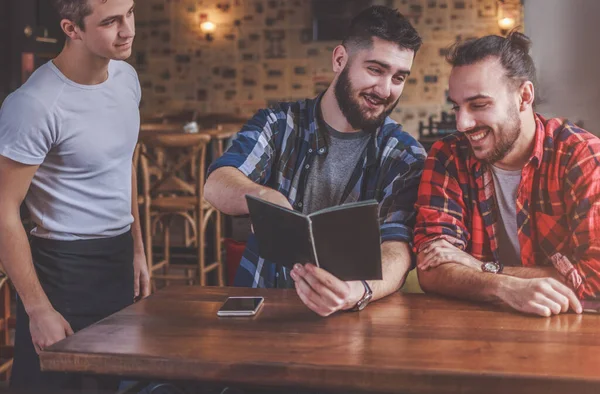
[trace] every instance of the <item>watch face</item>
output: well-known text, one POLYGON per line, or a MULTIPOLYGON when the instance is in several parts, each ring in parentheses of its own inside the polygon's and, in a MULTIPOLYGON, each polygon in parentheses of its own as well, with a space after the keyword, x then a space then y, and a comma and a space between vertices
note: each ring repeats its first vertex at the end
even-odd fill
POLYGON ((488 262, 484 263, 482 268, 484 272, 497 273, 499 270, 499 265, 494 262, 488 262))

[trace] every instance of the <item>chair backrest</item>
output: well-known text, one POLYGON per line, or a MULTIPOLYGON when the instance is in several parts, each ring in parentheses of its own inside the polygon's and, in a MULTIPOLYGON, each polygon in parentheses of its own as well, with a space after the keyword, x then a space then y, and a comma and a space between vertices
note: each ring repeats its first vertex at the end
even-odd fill
POLYGON ((144 133, 145 132, 154 132, 158 133, 171 132, 175 133, 176 132, 183 132, 183 125, 178 123, 143 123, 140 127, 140 131, 144 133))
POLYGON ((228 124, 220 124, 215 128, 202 131, 205 133, 211 135, 212 138, 219 140, 226 140, 232 137, 238 133, 243 127, 245 123, 232 123, 228 124))
POLYGON ((149 197, 150 177, 150 173, 147 160, 142 160, 143 155, 147 152, 147 148, 141 141, 136 144, 132 161, 136 176, 137 176, 138 196, 145 198, 149 197))
POLYGON ((140 166, 147 189, 148 198, 153 198, 163 195, 196 196, 201 202, 204 187, 206 150, 211 139, 210 135, 198 134, 187 134, 158 134, 145 140, 140 153, 140 166))

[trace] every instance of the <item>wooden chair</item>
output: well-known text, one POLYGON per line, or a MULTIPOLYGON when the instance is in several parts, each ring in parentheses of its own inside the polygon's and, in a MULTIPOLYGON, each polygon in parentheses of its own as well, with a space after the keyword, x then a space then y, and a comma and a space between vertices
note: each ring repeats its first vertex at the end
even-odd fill
POLYGON ((221 228, 216 216, 217 210, 203 199, 206 151, 212 137, 202 134, 159 133, 146 139, 139 149, 139 168, 142 180, 141 192, 143 196, 139 200, 143 207, 147 250, 152 250, 152 233, 159 223, 162 223, 164 253, 162 260, 155 262, 153 258, 149 259, 149 272, 155 288, 155 280, 165 280, 167 284, 171 280, 183 280, 191 284, 196 281, 192 273, 196 272, 197 283, 203 286, 207 283, 207 274, 215 270, 217 271, 219 285, 223 286, 223 266, 221 254, 221 228), (185 271, 179 275, 170 272, 171 256, 171 221, 176 216, 181 217, 190 229, 193 237, 186 240, 186 246, 194 246, 197 250, 197 264, 193 266, 181 264, 177 266, 185 271), (205 255, 205 239, 206 231, 213 218, 215 237, 215 261, 207 265, 205 255), (161 152, 163 159, 158 161, 152 152, 161 152))
MULTIPOLYGON (((202 133, 210 135, 212 148, 212 162, 223 155, 224 151, 225 143, 242 129, 244 123, 228 123, 230 124, 219 125, 213 129, 203 130, 202 133)), ((216 216, 215 220, 217 225, 220 229, 221 239, 221 247, 224 247, 225 243, 225 223, 223 215, 218 209, 215 214, 216 216)))
POLYGON ((140 216, 143 240, 147 263, 150 272, 153 262, 152 239, 152 234, 153 234, 151 222, 150 198, 148 198, 150 189, 149 186, 150 173, 147 160, 142 161, 141 159, 142 153, 146 154, 146 148, 143 143, 138 142, 135 148, 133 158, 133 168, 135 169, 138 180, 138 205, 140 208, 140 216))
POLYGON ((182 133, 184 124, 174 123, 144 123, 140 125, 140 134, 145 135, 155 134, 162 133, 182 133))
POLYGON ((10 341, 10 334, 9 330, 14 327, 13 318, 11 315, 11 291, 8 278, 4 273, 0 271, 0 376, 4 376, 6 380, 8 380, 13 362, 13 347, 10 341))

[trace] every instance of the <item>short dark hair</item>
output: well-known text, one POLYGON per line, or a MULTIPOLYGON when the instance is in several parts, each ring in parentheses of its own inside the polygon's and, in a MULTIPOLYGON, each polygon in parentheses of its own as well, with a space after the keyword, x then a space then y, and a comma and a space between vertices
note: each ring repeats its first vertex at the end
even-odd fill
POLYGON ((54 0, 54 5, 61 19, 67 19, 73 22, 83 30, 85 27, 84 23, 84 19, 88 16, 92 14, 93 10, 92 6, 89 4, 89 0, 54 0))
POLYGON ((416 54, 422 43, 422 39, 407 18, 406 18, 396 10, 383 6, 372 6, 360 12, 360 13, 353 18, 345 38, 342 43, 347 49, 350 46, 357 46, 363 48, 371 47, 373 43, 373 37, 377 37, 386 41, 393 42, 403 49, 413 50, 416 54))
POLYGON ((531 40, 525 35, 517 31, 513 30, 505 37, 494 35, 489 35, 476 39, 472 39, 457 43, 450 49, 445 59, 454 67, 474 64, 490 57, 497 57, 505 70, 507 79, 513 83, 513 86, 519 86, 526 81, 531 81, 535 87, 536 81, 536 70, 533 60, 529 54, 531 44, 531 40))

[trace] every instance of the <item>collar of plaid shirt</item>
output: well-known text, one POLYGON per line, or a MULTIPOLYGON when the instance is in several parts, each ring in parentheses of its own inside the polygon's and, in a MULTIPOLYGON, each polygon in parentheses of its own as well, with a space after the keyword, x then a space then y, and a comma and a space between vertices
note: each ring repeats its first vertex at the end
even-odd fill
MULTIPOLYGON (((281 192, 296 210, 302 211, 305 186, 309 170, 316 155, 327 155, 326 139, 321 130, 326 130, 319 125, 320 97, 290 103, 281 103, 275 108, 261 111, 250 120, 238 134, 225 154, 211 165, 209 173, 220 167, 227 166, 236 167, 253 181, 281 192)), ((389 240, 411 242, 415 215, 414 206, 426 152, 419 143, 388 117, 380 128, 373 131, 373 135, 357 163, 345 188, 340 204, 376 198, 380 203, 380 217, 382 242, 389 240)), ((235 285, 251 287, 292 287, 293 283, 285 270, 260 257, 255 237, 250 236, 235 279, 235 285)))

